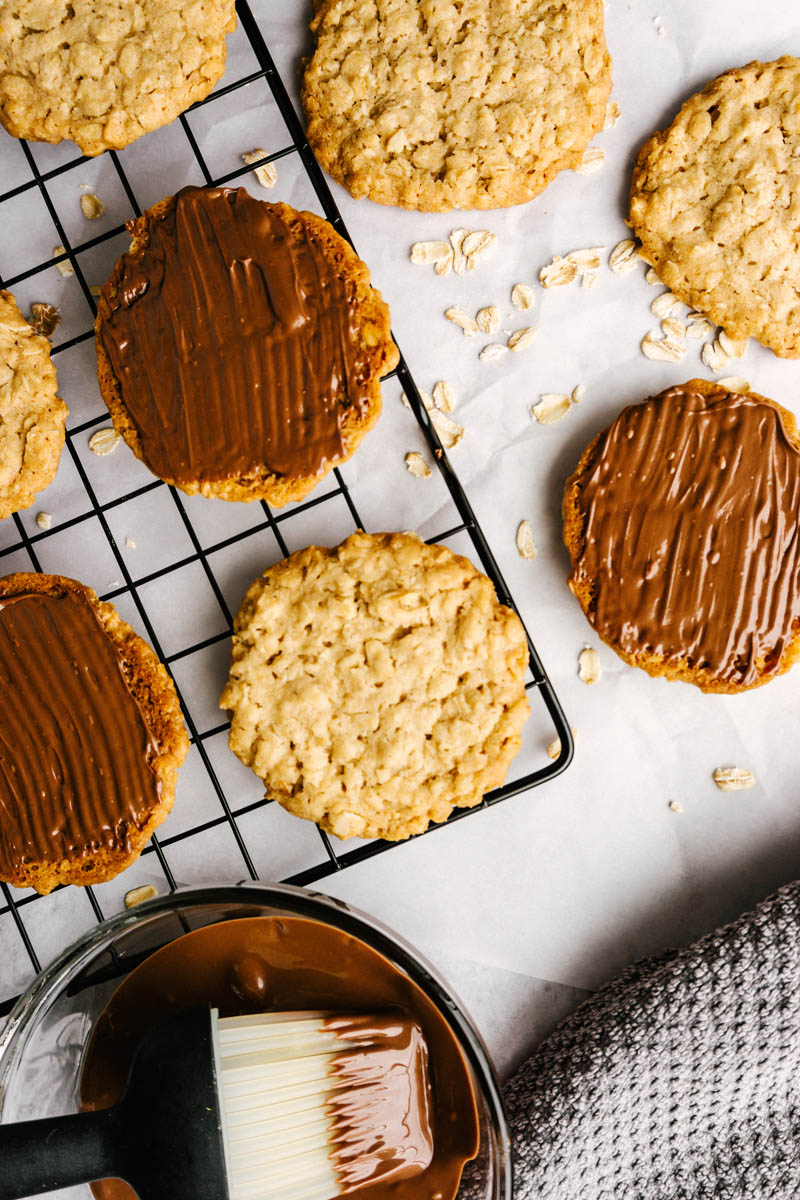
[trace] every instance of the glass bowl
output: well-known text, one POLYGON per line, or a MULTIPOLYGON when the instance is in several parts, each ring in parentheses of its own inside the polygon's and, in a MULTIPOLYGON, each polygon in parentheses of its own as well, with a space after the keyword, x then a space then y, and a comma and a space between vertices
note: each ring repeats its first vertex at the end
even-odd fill
MULTIPOLYGON (((75 1112, 84 1053, 95 1021, 122 979, 151 954, 183 934, 217 922, 252 916, 297 916, 322 922, 362 940, 410 977, 420 987, 448 1023, 458 1041, 472 1075, 480 1130, 480 1152, 474 1161, 467 1164, 457 1200, 511 1200, 512 1172, 507 1126, 497 1079, 486 1047, 468 1015, 435 970, 415 949, 381 923, 337 900, 288 885, 248 883, 181 890, 119 914, 80 939, 38 977, 18 1001, 0 1035, 0 1121, 5 1123, 75 1112)), ((91 1193, 87 1186, 50 1194, 67 1200, 89 1200, 91 1193)))

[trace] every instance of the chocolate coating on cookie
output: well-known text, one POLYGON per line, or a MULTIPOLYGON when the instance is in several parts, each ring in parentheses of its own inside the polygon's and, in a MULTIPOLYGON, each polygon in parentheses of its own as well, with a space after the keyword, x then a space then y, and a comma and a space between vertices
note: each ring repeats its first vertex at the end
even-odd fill
POLYGON ((186 739, 171 683, 148 647, 121 622, 109 605, 101 606, 88 588, 57 577, 23 575, 0 581, 0 683, 5 701, 0 708, 0 878, 48 892, 57 882, 97 882, 117 872, 137 855, 156 824, 167 814, 174 791, 173 767, 185 756, 186 739))
POLYGON ((118 262, 103 291, 96 334, 130 427, 121 430, 154 473, 188 490, 196 490, 263 475, 286 479, 315 479, 346 457, 346 425, 366 423, 375 400, 375 346, 380 337, 365 338, 360 307, 362 296, 329 244, 331 237, 357 263, 347 245, 319 218, 255 200, 243 189, 185 188, 160 213, 152 209, 134 231, 134 248, 118 262))
POLYGON ((565 538, 573 563, 569 584, 599 635, 627 660, 653 673, 688 680, 709 691, 737 691, 762 684, 790 666, 800 650, 800 452, 794 420, 788 412, 759 396, 733 394, 714 384, 695 380, 626 409, 588 448, 565 490, 565 538))

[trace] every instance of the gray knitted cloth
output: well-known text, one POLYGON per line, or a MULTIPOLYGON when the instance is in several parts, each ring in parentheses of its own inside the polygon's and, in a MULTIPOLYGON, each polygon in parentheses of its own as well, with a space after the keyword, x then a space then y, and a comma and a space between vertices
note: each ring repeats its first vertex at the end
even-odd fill
POLYGON ((750 913, 684 951, 641 963, 601 990, 565 1021, 511 1080, 506 1091, 515 1156, 516 1195, 523 1200, 778 1200, 800 1199, 800 882, 787 886, 750 913))

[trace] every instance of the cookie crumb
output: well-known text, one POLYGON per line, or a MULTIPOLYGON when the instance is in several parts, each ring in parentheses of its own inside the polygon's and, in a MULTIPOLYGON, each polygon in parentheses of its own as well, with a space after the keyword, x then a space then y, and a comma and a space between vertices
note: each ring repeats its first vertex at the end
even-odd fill
POLYGON ((52 523, 52 515, 43 511, 37 514, 36 519, 36 524, 40 530, 50 530, 52 523))
POLYGON ((136 549, 136 542, 130 537, 126 537, 125 544, 126 548, 131 549, 131 550, 136 549))
POLYGON ((679 802, 672 800, 668 804, 669 809, 673 812, 678 813, 683 813, 683 808, 679 802))
POLYGON ((103 204, 95 194, 87 192, 80 197, 80 205, 83 216, 88 220, 93 220, 99 218, 102 214, 104 210, 103 204))
POLYGON ((420 453, 412 451, 408 451, 405 456, 405 464, 409 473, 418 478, 429 478, 431 475, 431 470, 420 453))
POLYGON ((34 302, 31 306, 31 312, 28 321, 35 333, 47 338, 51 336, 61 321, 60 311, 53 305, 43 302, 34 302))

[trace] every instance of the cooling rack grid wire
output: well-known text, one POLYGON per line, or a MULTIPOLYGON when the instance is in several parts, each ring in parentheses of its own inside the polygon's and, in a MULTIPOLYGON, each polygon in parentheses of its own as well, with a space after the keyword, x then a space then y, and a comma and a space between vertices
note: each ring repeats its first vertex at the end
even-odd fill
MULTIPOLYGON (((265 504, 239 505, 185 496, 152 477, 125 449, 101 459, 87 449, 92 431, 110 423, 96 387, 92 323, 95 306, 92 291, 128 244, 123 222, 186 183, 251 183, 255 163, 241 164, 255 125, 270 147, 260 162, 273 163, 290 190, 289 202, 323 213, 344 237, 349 236, 246 0, 238 0, 239 30, 230 40, 227 75, 212 94, 171 125, 126 149, 88 161, 65 143, 55 148, 4 139, 0 148, 0 287, 12 289, 24 311, 31 301, 55 299, 63 318, 52 339, 60 390, 71 411, 58 477, 40 505, 0 523, 0 574, 33 569, 73 575, 94 587, 150 642, 175 679, 193 746, 181 774, 175 809, 137 863, 112 882, 84 889, 59 889, 46 898, 0 885, 0 1018, 35 972, 92 924, 119 910, 126 891, 147 881, 163 892, 187 884, 247 877, 310 884, 392 847, 381 841, 340 843, 264 798, 260 782, 227 750, 227 726, 215 703, 226 673, 231 620, 244 589, 268 564, 311 542, 334 543, 356 529, 417 528, 428 541, 444 542, 479 564, 492 580, 501 601, 514 606, 495 559, 428 417, 404 360, 384 382, 385 414, 352 461, 323 481, 307 500, 274 512, 265 504), (439 467, 423 491, 403 467, 403 455, 390 430, 416 418, 415 434, 439 467), (95 222, 82 217, 78 199, 91 188, 103 197, 104 211, 95 222), (44 506, 52 510, 52 527, 42 530, 34 520, 44 506), (392 486, 376 490, 392 470, 392 486), (400 406, 400 387, 412 413, 400 406), (386 398, 394 378, 398 396, 386 398)), ((504 785, 485 796, 483 807, 552 779, 569 765, 573 750, 570 729, 537 654, 530 641, 529 691, 537 753, 520 755, 504 785), (562 744, 559 758, 549 762, 542 748, 556 736, 562 744)), ((456 810, 448 824, 479 810, 456 810)))

